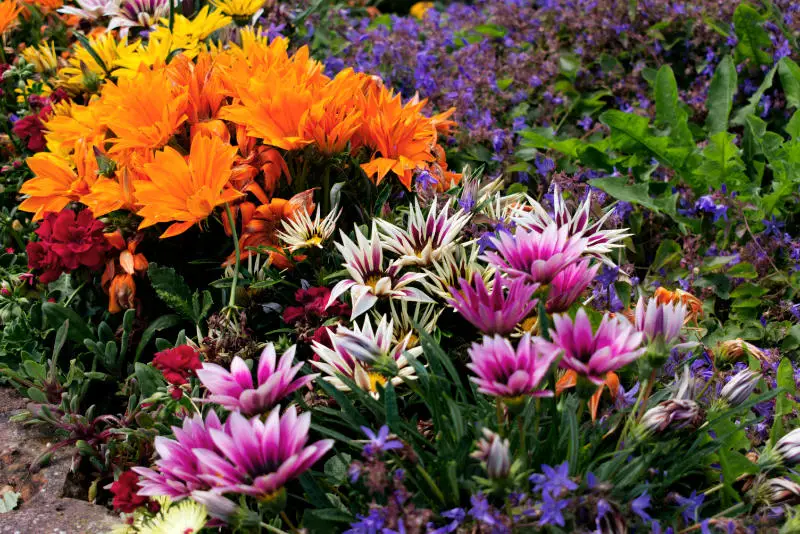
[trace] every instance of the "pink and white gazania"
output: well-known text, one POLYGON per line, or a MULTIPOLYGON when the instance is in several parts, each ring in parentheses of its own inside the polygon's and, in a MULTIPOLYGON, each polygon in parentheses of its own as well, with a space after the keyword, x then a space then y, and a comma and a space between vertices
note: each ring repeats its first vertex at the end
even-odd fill
POLYGON ((461 210, 452 215, 448 215, 447 202, 443 205, 441 210, 437 213, 437 202, 435 198, 426 218, 423 214, 418 201, 410 207, 408 219, 408 229, 402 229, 384 220, 377 219, 377 223, 383 234, 381 238, 384 248, 400 256, 396 262, 402 266, 411 265, 429 265, 439 259, 445 251, 455 246, 458 237, 460 232, 469 220, 470 215, 461 210))
POLYGON ((529 197, 527 198, 530 209, 526 206, 515 209, 514 221, 521 227, 542 232, 545 228, 554 223, 560 228, 566 228, 569 236, 585 237, 587 241, 585 253, 601 258, 605 261, 609 261, 604 255, 621 246, 620 241, 632 234, 627 234, 627 229, 619 229, 603 230, 602 227, 613 212, 611 209, 596 222, 591 223, 591 195, 587 195, 574 214, 570 213, 565 201, 558 187, 555 186, 553 196, 554 215, 550 215, 539 202, 529 197))
POLYGON ((448 301, 464 318, 485 334, 509 334, 514 330, 515 326, 534 310, 538 300, 532 297, 540 285, 527 283, 525 278, 505 279, 497 272, 492 285, 491 294, 482 276, 475 272, 470 283, 463 278, 459 280, 458 286, 450 288, 451 297, 448 301))
POLYGON ((392 263, 385 267, 382 246, 374 221, 370 240, 357 227, 355 228, 356 242, 352 241, 341 231, 342 244, 335 243, 345 261, 343 265, 351 277, 337 283, 332 290, 327 306, 329 306, 346 291, 351 291, 352 305, 351 319, 359 316, 372 308, 379 298, 397 298, 410 301, 429 302, 434 301, 418 289, 409 285, 424 278, 424 273, 412 273, 400 274, 400 264, 392 263))
POLYGON ((198 460, 192 452, 196 450, 217 450, 211 435, 211 430, 221 430, 222 426, 215 412, 211 411, 204 420, 199 414, 193 417, 184 419, 182 427, 172 427, 175 439, 171 439, 161 436, 156 436, 154 446, 160 458, 154 463, 158 470, 141 467, 132 468, 141 478, 139 483, 140 489, 138 493, 143 496, 166 496, 173 500, 179 500, 188 496, 194 491, 210 489, 210 484, 200 477, 200 469, 198 460))
MULTIPOLYGON (((643 333, 649 343, 663 343, 665 347, 670 347, 680 340, 681 330, 684 324, 688 310, 685 304, 679 302, 673 303, 660 303, 655 298, 651 298, 646 301, 642 295, 639 300, 635 310, 635 325, 637 330, 643 333)), ((695 343, 675 345, 681 348, 695 345, 695 343)))
POLYGON ((374 330, 368 315, 361 327, 355 323, 352 330, 340 325, 331 337, 332 349, 315 341, 312 348, 320 360, 311 363, 325 375, 323 379, 339 390, 350 391, 350 387, 340 378, 340 374, 350 379, 360 388, 377 397, 377 384, 384 385, 391 379, 392 385, 400 385, 404 379, 415 379, 414 370, 403 353, 407 353, 414 357, 420 356, 422 347, 409 348, 410 332, 398 343, 393 343, 393 322, 384 315, 374 330), (378 370, 374 365, 385 360, 391 360, 396 368, 395 376, 386 378, 384 369, 378 370))
MULTIPOLYGON (((155 25, 158 20, 169 16, 170 0, 119 0, 110 4, 105 14, 111 17, 108 24, 107 31, 119 28, 120 36, 124 39, 131 28, 138 27, 149 28, 155 25)), ((180 6, 182 0, 176 0, 175 5, 180 6)))
POLYGON ((586 258, 570 265, 558 273, 553 279, 550 284, 548 298, 546 304, 546 311, 549 313, 557 313, 567 311, 570 307, 577 299, 588 287, 595 277, 600 266, 599 262, 590 267, 590 259, 586 258))
POLYGON ((491 337, 485 335, 481 344, 474 343, 468 352, 472 362, 466 365, 476 376, 471 378, 479 387, 479 391, 489 395, 510 399, 514 399, 523 396, 546 397, 554 395, 552 391, 538 389, 541 382, 561 352, 559 348, 527 333, 521 338, 515 351, 509 340, 498 335, 491 337))
POLYGON ((563 350, 563 356, 560 362, 560 367, 572 370, 597 385, 603 384, 607 373, 618 369, 638 359, 645 351, 641 346, 644 334, 637 331, 629 321, 623 317, 612 317, 607 313, 594 333, 586 311, 582 307, 577 313, 574 321, 566 314, 557 314, 553 316, 554 328, 550 330, 553 350, 563 350))
POLYGON ((74 15, 84 20, 92 21, 105 16, 108 12, 116 9, 118 4, 115 0, 77 0, 77 6, 65 6, 57 10, 61 14, 74 15))
POLYGON ((541 231, 533 230, 517 229, 514 235, 504 232, 491 240, 498 251, 488 251, 483 258, 508 276, 517 277, 524 277, 532 283, 547 284, 561 271, 579 259, 586 249, 586 239, 569 235, 567 226, 558 227, 555 223, 551 223, 541 231))
POLYGON ((311 416, 308 412, 298 415, 295 407, 290 407, 281 415, 280 406, 276 406, 264 420, 257 416, 248 419, 239 412, 231 413, 222 429, 209 430, 214 448, 196 448, 191 451, 197 461, 199 469, 199 478, 206 482, 215 492, 243 494, 266 500, 277 493, 290 481, 305 472, 330 450, 334 443, 332 439, 321 440, 307 445, 311 416))
POLYGON ((280 400, 312 382, 319 375, 308 375, 294 379, 303 366, 303 362, 293 365, 296 346, 290 347, 277 362, 274 344, 269 343, 262 352, 258 363, 255 383, 250 369, 245 361, 237 356, 232 361, 230 371, 214 363, 204 363, 202 368, 197 371, 197 375, 210 394, 204 401, 220 404, 230 410, 238 410, 249 415, 264 413, 276 405, 280 400))

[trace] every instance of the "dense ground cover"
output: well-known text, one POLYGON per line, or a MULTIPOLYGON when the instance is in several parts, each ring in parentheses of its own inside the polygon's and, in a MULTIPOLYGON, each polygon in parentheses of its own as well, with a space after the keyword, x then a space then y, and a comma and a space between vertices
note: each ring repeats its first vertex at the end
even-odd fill
MULTIPOLYGON (((223 0, 205 2, 0 1, 4 127, 0 176, 0 381, 31 400, 17 420, 53 431, 55 449, 70 449, 87 499, 120 512, 120 532, 268 531, 273 532, 800 532, 800 427, 797 423, 800 337, 798 202, 800 172, 800 68, 797 63, 800 10, 791 2, 553 0, 381 5, 223 0)), ((11 488, 0 495, 0 514, 12 513, 18 497, 11 488)))

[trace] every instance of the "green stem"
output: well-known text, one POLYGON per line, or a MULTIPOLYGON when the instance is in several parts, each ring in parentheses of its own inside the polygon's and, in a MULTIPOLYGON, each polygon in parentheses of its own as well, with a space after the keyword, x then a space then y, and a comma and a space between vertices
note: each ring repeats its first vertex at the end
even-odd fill
POLYGON ((297 532, 297 529, 288 517, 285 511, 281 511, 280 516, 283 520, 289 527, 290 531, 293 533, 297 532))
POLYGON ((640 421, 644 414, 647 406, 647 402, 652 391, 656 376, 656 371, 657 370, 653 369, 647 383, 641 405, 639 407, 638 414, 636 418, 636 422, 640 421))
POLYGON ((229 204, 225 203, 225 208, 229 223, 234 244, 235 254, 235 267, 228 307, 232 310, 235 306, 235 299, 240 267, 241 256, 237 232, 236 229, 236 224, 229 204))
POLYGON ((521 415, 517 417, 518 425, 518 429, 520 437, 520 457, 524 459, 526 465, 527 464, 528 456, 527 451, 525 447, 525 436, 524 419, 521 415))
POLYGON ((498 431, 501 436, 505 435, 504 429, 505 423, 504 425, 504 420, 503 407, 502 402, 499 397, 496 400, 496 414, 498 427, 498 431))
POLYGON ((264 522, 260 522, 260 527, 265 529, 270 532, 272 532, 276 534, 288 534, 288 533, 278 528, 268 524, 264 522))

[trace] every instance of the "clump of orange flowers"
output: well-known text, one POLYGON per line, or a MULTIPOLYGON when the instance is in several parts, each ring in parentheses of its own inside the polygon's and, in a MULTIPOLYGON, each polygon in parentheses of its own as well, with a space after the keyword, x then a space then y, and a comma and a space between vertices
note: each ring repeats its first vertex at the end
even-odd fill
MULTIPOLYGON (((423 112, 426 103, 415 98, 405 102, 374 77, 347 69, 331 79, 325 75, 321 64, 310 58, 307 47, 289 55, 287 39, 279 38, 267 43, 258 30, 242 32, 242 44, 223 49, 213 46, 190 56, 179 54, 168 62, 142 63, 134 73, 102 85, 99 95, 84 106, 73 104, 47 123, 46 141, 50 152, 37 154, 28 160, 35 177, 22 186, 27 197, 19 207, 40 219, 45 211, 61 209, 71 201, 85 204, 101 215, 117 210, 127 210, 142 218, 139 229, 162 223, 171 223, 161 235, 163 239, 181 234, 227 205, 242 225, 244 239, 277 246, 275 214, 289 215, 300 204, 307 210, 310 201, 273 198, 282 185, 296 187, 295 195, 317 184, 290 175, 286 162, 299 150, 322 161, 348 152, 376 185, 391 174, 410 190, 415 172, 426 170, 439 179, 440 190, 451 187, 461 176, 447 171, 438 136, 454 125, 448 118, 453 110, 429 118, 423 112)), ((228 233, 231 229, 227 217, 223 216, 228 233)))

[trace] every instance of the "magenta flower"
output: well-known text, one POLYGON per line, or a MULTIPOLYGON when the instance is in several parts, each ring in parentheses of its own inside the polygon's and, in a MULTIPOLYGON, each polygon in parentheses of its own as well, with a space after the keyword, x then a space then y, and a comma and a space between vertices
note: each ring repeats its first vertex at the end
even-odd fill
POLYGON ((558 273, 553 279, 550 285, 550 290, 546 305, 546 311, 549 313, 557 313, 566 311, 587 288, 595 277, 600 266, 599 263, 590 267, 590 259, 584 259, 570 265, 558 273))
POLYGON ((649 343, 660 341, 669 346, 678 340, 687 315, 687 306, 679 302, 672 304, 658 302, 654 297, 645 302, 644 297, 640 297, 635 312, 635 325, 637 330, 643 333, 649 343))
POLYGON ((307 413, 298 416, 295 408, 289 407, 281 417, 279 405, 270 412, 265 421, 258 417, 248 419, 238 412, 231 413, 223 429, 212 429, 210 433, 214 446, 209 448, 196 448, 192 451, 200 468, 200 477, 218 493, 233 493, 250 495, 262 499, 269 499, 284 487, 287 482, 301 475, 330 450, 334 443, 331 439, 323 440, 307 445, 311 414, 307 413))
POLYGON ((554 392, 537 389, 549 369, 560 353, 560 349, 538 338, 532 338, 528 332, 520 339, 516 352, 508 340, 498 335, 492 337, 484 336, 482 344, 474 343, 468 352, 472 362, 466 366, 478 376, 470 378, 479 386, 479 391, 486 394, 506 398, 511 398, 527 395, 538 397, 552 396, 554 392))
POLYGON ((524 277, 533 283, 548 284, 561 271, 579 259, 586 249, 586 239, 578 236, 570 236, 567 226, 558 227, 554 222, 541 231, 518 229, 514 235, 504 232, 491 240, 498 252, 488 251, 483 258, 507 275, 524 277))
POLYGON ((535 309, 538 300, 532 297, 540 285, 526 283, 526 279, 518 278, 511 280, 505 279, 497 271, 491 292, 490 292, 485 281, 479 273, 474 273, 471 284, 463 278, 458 279, 459 287, 449 287, 451 298, 447 300, 464 318, 485 334, 510 334, 517 324, 535 309))
POLYGON ((557 314, 553 316, 554 328, 550 331, 554 348, 565 351, 559 366, 573 371, 598 385, 603 384, 606 374, 610 371, 614 371, 634 361, 642 355, 645 349, 640 348, 643 337, 642 332, 637 332, 627 319, 605 315, 595 333, 585 311, 582 307, 573 321, 567 314, 557 314))
POLYGON ((201 479, 197 460, 193 453, 194 449, 217 450, 210 434, 210 430, 220 430, 222 426, 216 414, 211 410, 204 421, 200 415, 184 419, 182 428, 172 427, 176 439, 171 439, 161 436, 155 437, 155 448, 160 458, 156 462, 157 471, 149 468, 139 467, 132 468, 141 478, 139 482, 140 489, 138 494, 144 496, 167 496, 173 500, 179 500, 188 496, 194 491, 209 489, 209 484, 201 479))
POLYGON ((269 343, 262 352, 258 363, 256 380, 254 384, 251 371, 243 359, 237 356, 232 361, 230 371, 216 364, 206 363, 197 371, 197 375, 210 394, 204 401, 217 403, 231 410, 238 410, 249 415, 264 413, 273 407, 285 397, 313 381, 319 375, 309 375, 294 379, 303 365, 303 361, 292 366, 296 349, 293 345, 284 353, 276 365, 276 354, 273 343, 269 343))

